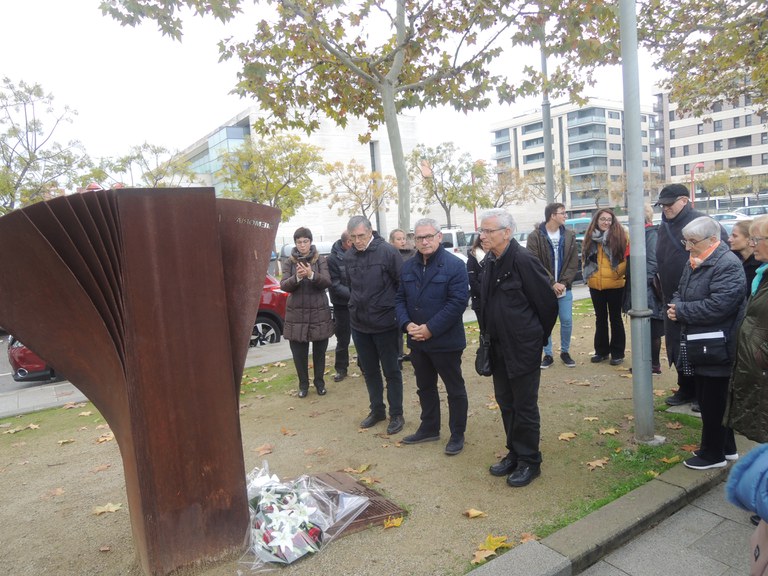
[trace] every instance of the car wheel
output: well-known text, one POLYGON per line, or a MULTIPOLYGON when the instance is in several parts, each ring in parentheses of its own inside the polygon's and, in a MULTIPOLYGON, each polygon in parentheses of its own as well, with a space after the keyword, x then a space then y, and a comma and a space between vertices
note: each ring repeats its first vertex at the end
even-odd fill
POLYGON ((276 343, 280 341, 281 333, 277 324, 269 318, 265 317, 257 317, 252 333, 250 343, 250 347, 254 347, 272 343, 276 343))

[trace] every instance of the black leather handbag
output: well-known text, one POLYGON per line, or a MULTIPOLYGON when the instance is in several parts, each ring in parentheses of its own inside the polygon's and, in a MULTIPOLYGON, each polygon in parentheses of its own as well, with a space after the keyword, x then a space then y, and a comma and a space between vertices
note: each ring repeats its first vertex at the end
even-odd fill
POLYGON ((477 373, 482 376, 492 376, 491 347, 490 337, 486 334, 480 333, 479 345, 476 353, 475 368, 477 373))

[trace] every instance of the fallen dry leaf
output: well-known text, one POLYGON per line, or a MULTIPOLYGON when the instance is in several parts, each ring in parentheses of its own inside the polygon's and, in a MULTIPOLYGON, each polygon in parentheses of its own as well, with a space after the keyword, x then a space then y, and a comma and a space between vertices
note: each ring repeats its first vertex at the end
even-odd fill
POLYGON ((632 414, 625 414, 624 417, 626 419, 629 421, 633 421, 634 419, 634 415, 632 414))
POLYGON ((471 508, 467 510, 462 513, 469 518, 487 517, 487 513, 471 508))
POLYGON ((473 557, 470 562, 474 565, 481 564, 487 561, 488 558, 496 555, 496 551, 486 550, 476 550, 473 555, 473 557))
POLYGON ((107 503, 106 505, 102 506, 98 506, 93 509, 93 514, 97 516, 106 513, 114 513, 122 508, 122 504, 107 503))
POLYGON ((71 409, 85 407, 86 403, 82 402, 78 403, 72 402, 68 402, 62 406, 62 409, 71 409))
POLYGON ((377 483, 380 483, 380 479, 370 476, 366 476, 368 477, 361 477, 358 481, 363 484, 367 486, 371 486, 377 483))
POLYGON ((73 439, 66 439, 64 440, 59 440, 58 443, 60 445, 64 445, 66 444, 73 443, 76 441, 73 439))
POLYGON ((494 401, 487 403, 486 406, 489 410, 495 410, 499 409, 499 408, 498 404, 494 401))
POLYGON ((269 371, 269 367, 267 366, 263 366, 259 371, 259 373, 268 373, 269 371))
POLYGON ((650 470, 645 472, 645 474, 650 477, 653 478, 657 477, 659 474, 659 473, 653 470, 650 470))
POLYGON ((111 432, 107 433, 105 433, 100 435, 96 440, 96 442, 100 444, 103 443, 111 441, 114 439, 114 434, 111 432))
POLYGON ((254 448, 254 451, 258 453, 261 456, 267 455, 272 453, 273 447, 271 444, 266 443, 256 448, 254 448))
POLYGON ((619 377, 631 379, 633 377, 632 374, 628 373, 623 373, 625 374, 620 374, 619 377))
POLYGON ((295 436, 296 434, 297 433, 283 426, 280 431, 282 435, 287 436, 295 436))
POLYGON ((91 469, 90 472, 92 473, 96 473, 100 472, 105 471, 111 467, 111 464, 102 464, 91 469))
POLYGON ((56 488, 48 491, 42 498, 47 500, 57 496, 62 496, 60 495, 64 494, 64 489, 60 487, 56 488))
POLYGON ((679 448, 687 452, 693 452, 699 448, 699 446, 698 445, 686 444, 687 445, 683 445, 679 448))
POLYGON ((670 458, 665 457, 661 459, 662 462, 668 464, 676 463, 681 461, 681 456, 677 455, 670 458))
POLYGON ((593 421, 598 421, 599 419, 598 417, 590 416, 582 418, 586 421, 592 422, 593 421))
POLYGON ((98 430, 103 429, 109 429, 109 425, 107 424, 100 424, 96 426, 97 431, 98 430))
POLYGON ((654 390, 653 393, 655 396, 660 397, 664 396, 668 393, 664 390, 654 390))
POLYGON ((111 551, 111 547, 109 546, 101 546, 99 549, 100 552, 107 552, 111 551))
POLYGON ((679 422, 666 422, 666 427, 673 430, 678 430, 683 428, 683 425, 679 422))
POLYGON ((606 457, 588 462, 587 461, 587 465, 590 471, 592 471, 599 467, 600 468, 604 468, 605 464, 609 462, 608 458, 606 457))
POLYGON ((564 432, 560 434, 559 433, 558 440, 560 440, 570 442, 571 439, 575 438, 578 435, 572 432, 564 432))
POLYGON ((286 367, 287 365, 285 362, 279 361, 272 364, 275 367, 286 367))
POLYGON ((590 386, 591 382, 588 380, 569 380, 565 383, 569 385, 582 386, 590 386))
POLYGON ((482 544, 478 545, 478 550, 491 550, 495 552, 497 549, 504 548, 511 548, 512 544, 508 542, 507 536, 494 536, 489 534, 486 539, 482 544))
POLYGON ((27 429, 35 430, 40 428, 39 425, 31 423, 26 426, 27 429))
POLYGON ((599 430, 599 434, 604 435, 616 435, 620 432, 616 429, 611 427, 612 428, 600 428, 599 430))
POLYGON ((78 414, 78 416, 82 417, 86 417, 92 415, 92 411, 83 411, 78 414))
POLYGON ((386 529, 394 527, 400 527, 403 521, 403 516, 393 517, 389 516, 384 522, 384 528, 386 529))
POLYGON ((540 538, 534 534, 532 533, 523 533, 522 535, 521 533, 520 543, 523 544, 527 542, 540 540, 540 538))

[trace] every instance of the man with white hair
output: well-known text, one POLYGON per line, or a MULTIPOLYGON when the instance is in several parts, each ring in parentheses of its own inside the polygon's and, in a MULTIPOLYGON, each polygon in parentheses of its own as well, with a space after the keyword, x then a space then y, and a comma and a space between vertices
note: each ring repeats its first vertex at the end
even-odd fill
POLYGON ((540 418, 538 406, 538 393, 541 371, 540 363, 542 347, 547 343, 558 315, 558 303, 543 265, 533 254, 521 247, 513 237, 516 228, 513 216, 501 209, 494 209, 483 213, 479 230, 483 249, 487 254, 481 275, 480 304, 481 324, 491 343, 490 353, 495 397, 501 411, 506 437, 507 456, 489 468, 493 476, 507 476, 507 485, 514 487, 525 486, 540 475, 542 457, 539 449, 540 435, 540 418))

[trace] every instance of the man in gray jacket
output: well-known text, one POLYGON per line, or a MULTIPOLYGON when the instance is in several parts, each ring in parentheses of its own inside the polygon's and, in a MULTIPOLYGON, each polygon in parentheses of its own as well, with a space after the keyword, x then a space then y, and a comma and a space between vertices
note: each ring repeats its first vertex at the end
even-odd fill
MULTIPOLYGON (((550 203, 545 208, 545 219, 535 230, 528 235, 526 246, 543 264, 554 292, 558 299, 558 314, 560 322, 561 360, 568 367, 575 367, 576 363, 569 354, 569 350, 573 323, 572 309, 573 305, 572 285, 578 269, 578 253, 574 231, 565 227, 566 214, 564 203, 550 203)), ((542 370, 554 364, 552 340, 551 335, 543 349, 542 370)))

